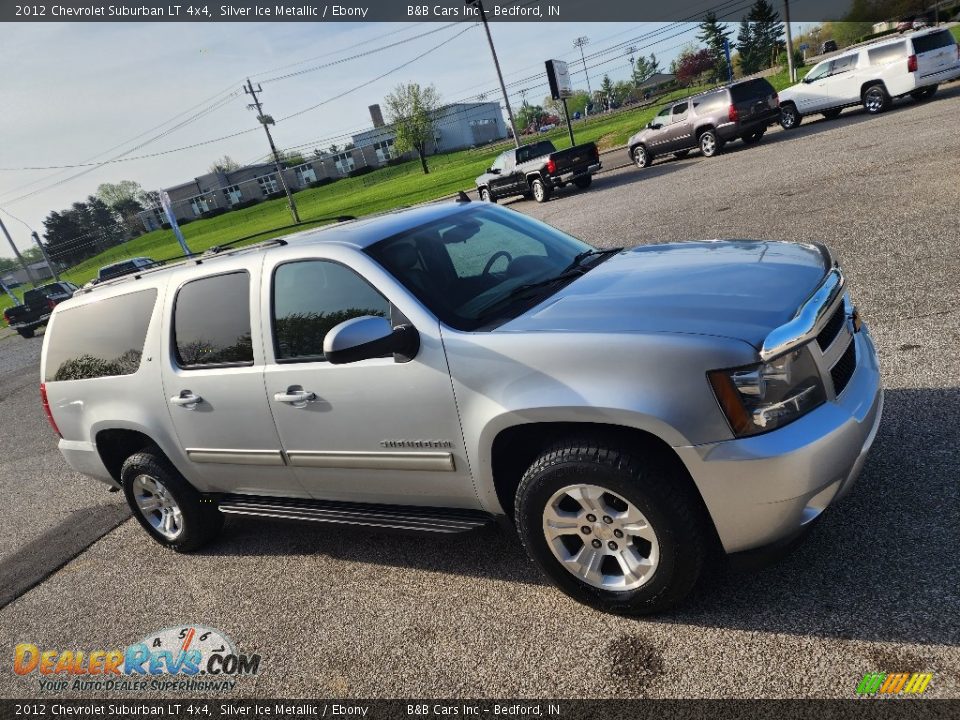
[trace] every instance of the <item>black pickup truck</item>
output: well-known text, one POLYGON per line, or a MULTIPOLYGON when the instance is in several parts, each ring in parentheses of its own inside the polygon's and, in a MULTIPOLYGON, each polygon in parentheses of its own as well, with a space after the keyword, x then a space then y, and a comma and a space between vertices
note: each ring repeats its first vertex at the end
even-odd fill
POLYGON ((78 287, 70 282, 56 282, 28 290, 24 294, 23 303, 6 309, 3 314, 8 325, 16 330, 22 337, 27 338, 33 337, 36 329, 46 324, 53 308, 60 302, 73 296, 78 287))
POLYGON ((593 174, 601 168, 598 147, 593 143, 580 144, 568 149, 558 151, 550 141, 540 141, 535 143, 508 150, 500 154, 487 172, 477 178, 476 182, 481 200, 494 202, 500 198, 515 195, 531 196, 539 202, 547 201, 555 189, 571 183, 582 189, 589 187, 593 174))

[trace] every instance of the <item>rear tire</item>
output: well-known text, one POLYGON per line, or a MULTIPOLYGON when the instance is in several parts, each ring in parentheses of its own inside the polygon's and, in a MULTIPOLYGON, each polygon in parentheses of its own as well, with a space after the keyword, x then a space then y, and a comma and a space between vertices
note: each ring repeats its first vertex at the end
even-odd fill
POLYGON ((717 155, 721 152, 723 145, 719 138, 714 130, 705 130, 699 137, 698 142, 701 153, 704 157, 713 157, 717 155))
POLYGON ((23 338, 28 339, 35 337, 35 328, 24 328, 17 330, 18 334, 23 338))
POLYGON ((201 547, 218 535, 222 528, 224 519, 214 502, 203 497, 176 469, 158 448, 154 446, 130 456, 124 463, 121 472, 121 480, 126 498, 133 514, 151 537, 157 542, 178 552, 191 552, 201 547))
POLYGON ((643 145, 638 145, 633 149, 632 154, 635 166, 642 170, 647 167, 652 163, 653 157, 643 145))
POLYGON ((842 109, 840 108, 834 108, 823 112, 822 114, 825 119, 831 120, 835 119, 841 115, 842 109))
POLYGON ((661 612, 681 601, 696 584, 709 553, 708 531, 700 502, 680 467, 655 451, 648 454, 638 449, 629 450, 595 439, 583 438, 559 443, 543 452, 525 473, 516 492, 516 522, 522 542, 535 563, 566 594, 601 611, 633 615, 661 612))
POLYGON ((882 83, 874 83, 865 88, 863 92, 862 99, 865 110, 871 114, 878 114, 888 109, 891 103, 891 99, 882 83))
POLYGON ((545 183, 541 178, 535 178, 531 184, 531 189, 534 199, 539 203, 543 203, 548 201, 552 193, 550 186, 545 183))
POLYGON ((780 121, 781 127, 785 130, 790 130, 794 129, 800 125, 802 121, 802 116, 798 111, 796 107, 793 103, 786 103, 781 106, 781 116, 780 121))
POLYGON ((578 177, 573 181, 577 188, 581 189, 585 189, 590 187, 592 183, 592 175, 585 175, 587 176, 578 177))

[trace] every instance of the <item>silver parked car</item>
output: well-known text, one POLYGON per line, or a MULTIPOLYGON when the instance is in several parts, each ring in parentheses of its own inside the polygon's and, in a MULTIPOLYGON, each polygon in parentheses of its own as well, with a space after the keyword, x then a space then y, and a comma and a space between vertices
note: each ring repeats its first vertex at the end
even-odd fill
POLYGON ((846 292, 843 275, 824 246, 734 239, 599 250, 524 215, 483 202, 434 205, 341 224, 108 281, 56 306, 43 342, 42 398, 63 455, 74 469, 122 489, 137 519, 154 539, 179 551, 194 550, 217 534, 227 513, 440 533, 466 531, 496 519, 512 519, 531 557, 564 592, 603 610, 632 614, 662 610, 686 596, 717 549, 733 554, 793 537, 850 490, 881 421, 882 393, 874 346, 846 292))

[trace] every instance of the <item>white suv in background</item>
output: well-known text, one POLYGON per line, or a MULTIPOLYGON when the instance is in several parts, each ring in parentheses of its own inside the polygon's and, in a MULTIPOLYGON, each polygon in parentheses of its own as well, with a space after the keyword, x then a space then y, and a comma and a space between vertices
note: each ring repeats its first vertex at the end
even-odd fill
POLYGON ((928 98, 936 92, 938 84, 960 77, 960 48, 949 31, 941 28, 933 28, 855 48, 817 64, 800 83, 780 92, 781 124, 787 130, 797 127, 805 114, 820 113, 829 119, 838 116, 844 107, 862 104, 869 113, 878 113, 889 108, 892 98, 909 95, 918 100, 928 98))

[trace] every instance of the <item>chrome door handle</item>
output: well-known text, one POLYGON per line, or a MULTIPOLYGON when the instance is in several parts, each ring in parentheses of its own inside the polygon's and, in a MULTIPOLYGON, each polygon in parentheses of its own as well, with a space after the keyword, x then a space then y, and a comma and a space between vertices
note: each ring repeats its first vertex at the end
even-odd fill
POLYGON ((174 405, 190 409, 195 408, 197 404, 202 401, 202 397, 194 394, 188 390, 184 390, 177 396, 170 398, 170 403, 174 405))
POLYGON ((316 400, 316 394, 312 392, 301 390, 295 390, 292 388, 288 388, 287 392, 279 392, 274 395, 274 400, 280 402, 287 403, 296 406, 304 406, 309 402, 316 400))

